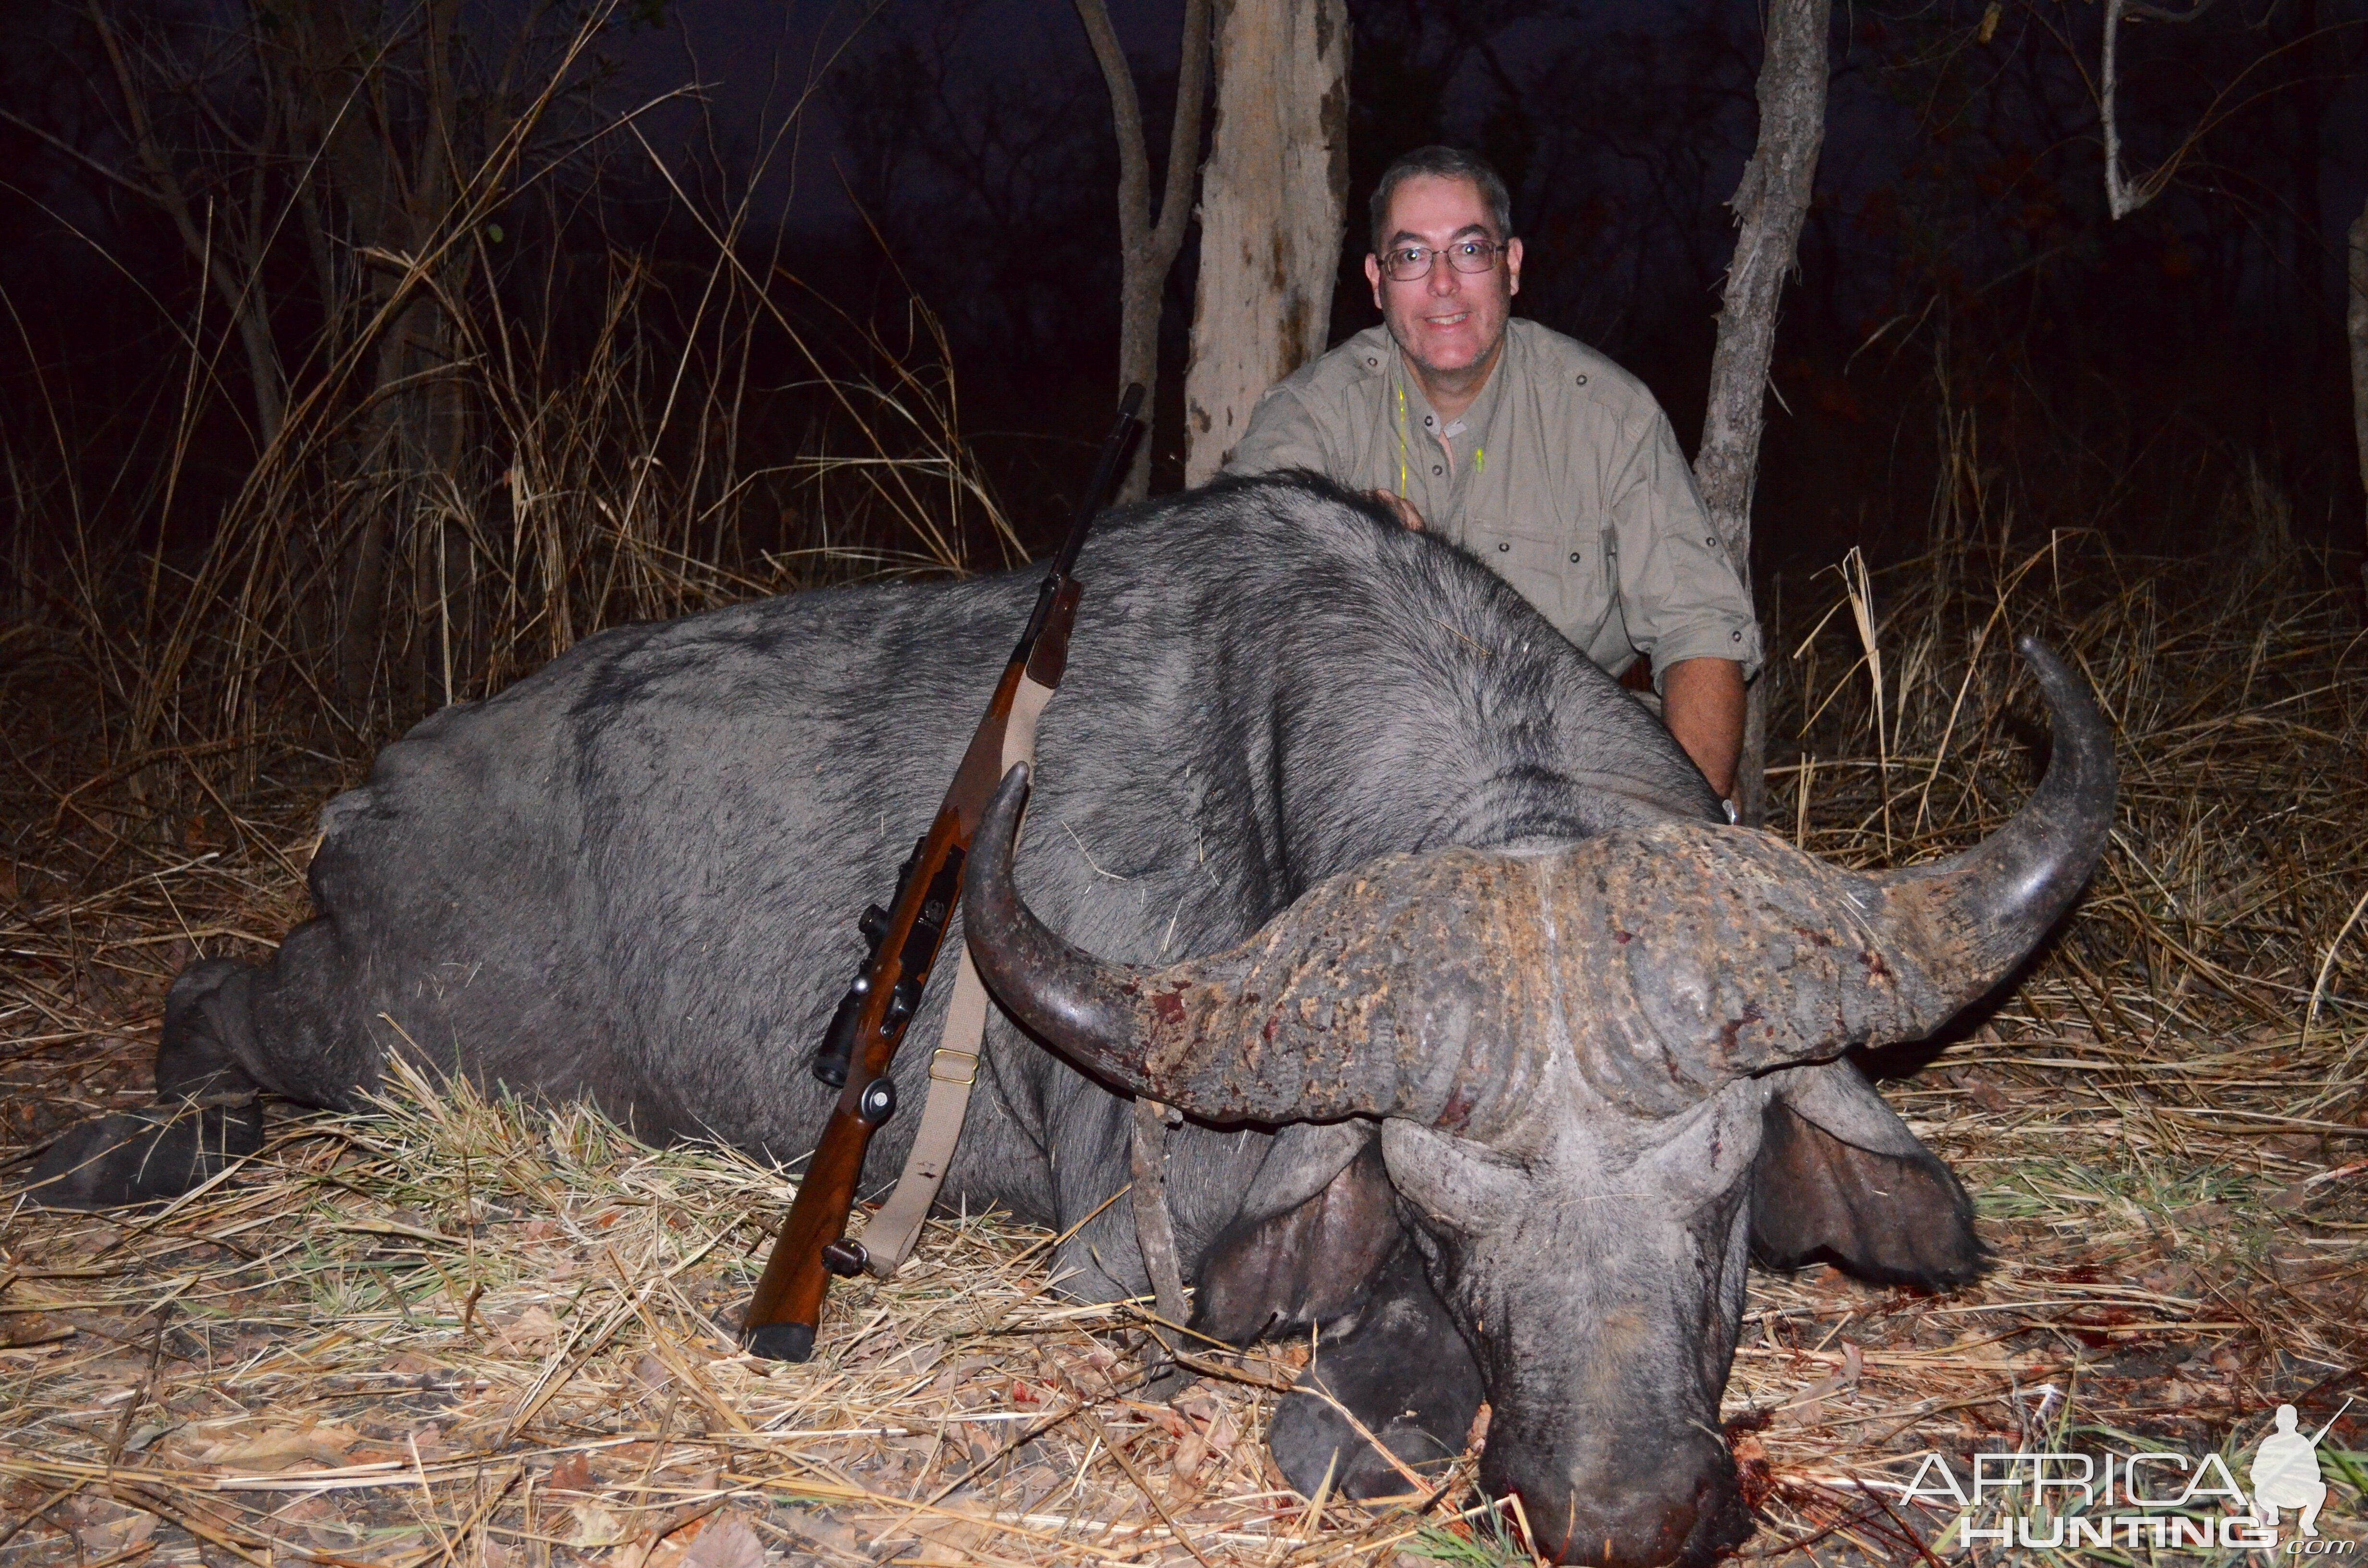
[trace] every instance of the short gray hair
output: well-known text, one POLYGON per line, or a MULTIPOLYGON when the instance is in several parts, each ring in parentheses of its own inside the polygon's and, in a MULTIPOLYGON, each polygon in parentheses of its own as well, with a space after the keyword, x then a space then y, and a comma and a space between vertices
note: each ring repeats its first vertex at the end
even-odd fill
POLYGON ((1398 157, 1383 174, 1368 204, 1372 248, 1378 254, 1386 237, 1383 232, 1395 191, 1407 179, 1425 176, 1467 180, 1475 186, 1497 232, 1494 238, 1501 243, 1511 236, 1509 196, 1505 183, 1493 166, 1476 154, 1457 148, 1434 144, 1415 149, 1398 157))

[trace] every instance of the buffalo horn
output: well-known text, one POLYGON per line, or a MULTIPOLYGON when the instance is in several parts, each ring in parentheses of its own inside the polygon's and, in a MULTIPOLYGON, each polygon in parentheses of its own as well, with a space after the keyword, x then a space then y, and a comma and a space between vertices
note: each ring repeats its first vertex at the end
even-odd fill
POLYGON ((2032 951, 2077 899, 2102 853, 2112 824, 2119 776, 2110 731, 2087 686, 2042 642, 2026 634, 2017 646, 2031 665, 2052 716, 2052 752, 2046 774, 2030 800, 2006 825, 1967 851, 1925 865, 1872 877, 1884 894, 1887 916, 1878 936, 1918 961, 1928 974, 1954 976, 1955 983, 1942 983, 1942 1015, 1917 1020, 1928 1030, 1994 986, 2032 951))
POLYGON ((2110 733, 2083 684, 2042 643, 2021 642, 2051 710, 2055 744, 2045 778, 2014 819, 1970 850, 1932 864, 1888 873, 1857 874, 1818 860, 1771 835, 1679 823, 1572 846, 1557 883, 1564 926, 1581 935, 1578 961, 1566 971, 1581 1067, 1601 1091, 1650 1114, 1672 1114, 1736 1077, 1837 1055, 1852 1047, 1922 1039, 2000 981, 2032 949, 2077 897, 2106 845, 2117 783, 2110 733))
POLYGON ((1439 953, 1452 942, 1451 922, 1471 923, 1503 891, 1490 882, 1498 871, 1477 856, 1388 857, 1317 886, 1235 949, 1157 968, 1101 961, 1052 932, 1018 896, 1012 872, 1014 840, 1030 782, 1024 764, 1009 770, 983 816, 965 870, 965 918, 971 951, 987 988, 1036 1037, 1103 1082, 1214 1122, 1322 1120, 1357 1114, 1468 1115, 1492 1085, 1509 1082, 1503 983, 1487 971, 1490 942, 1453 944, 1465 957, 1409 963, 1409 955, 1439 953))

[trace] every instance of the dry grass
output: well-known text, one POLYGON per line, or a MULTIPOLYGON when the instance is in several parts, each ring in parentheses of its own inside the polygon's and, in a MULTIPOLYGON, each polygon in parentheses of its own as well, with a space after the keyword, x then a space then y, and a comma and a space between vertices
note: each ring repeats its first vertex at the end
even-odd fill
MULTIPOLYGON (((983 1215, 932 1225, 916 1262, 892 1285, 836 1292, 815 1363, 776 1369, 737 1357, 720 1321, 744 1293, 788 1183, 725 1151, 641 1148, 587 1114, 529 1112, 409 1085, 376 1117, 291 1119, 239 1178, 136 1220, 12 1214, 0 1234, 0 1458, 8 1555, 46 1563, 162 1562, 750 1568, 765 1554, 825 1562, 1520 1561, 1502 1528, 1455 1491, 1428 1512, 1312 1505, 1285 1493, 1262 1451, 1263 1423, 1297 1353, 1220 1365, 1175 1407, 1133 1399, 1128 1310, 1067 1303, 1040 1260, 1046 1237, 983 1215)), ((2009 642, 2035 629, 2080 663, 2122 733, 2125 785, 2116 841, 2086 906, 2005 1000, 1888 1091, 1974 1188, 1998 1266, 1979 1286, 1937 1300, 1863 1288, 1831 1273, 1756 1278, 1727 1409, 1766 1518, 1748 1554, 1797 1563, 1919 1562, 1951 1519, 1880 1502, 1861 1482, 1904 1479, 1926 1453, 2132 1441, 2238 1452, 2283 1397, 2317 1426, 2362 1383, 2368 1224, 2368 693, 2355 614, 2283 547, 2213 562, 2135 562, 2072 537, 2008 549, 1953 540, 1914 566, 1789 590, 1815 608, 1785 630, 1773 818, 1822 855, 1895 864, 1964 844, 2014 806, 2033 776, 2037 713, 2009 642)), ((89 1110, 137 1099, 165 978, 195 950, 253 952, 298 915, 311 813, 341 769, 290 748, 256 754, 253 790, 233 797, 222 756, 191 753, 148 804, 95 761, 105 720, 71 658, 11 631, 7 806, 14 835, 0 1062, 15 1152, 89 1110)), ((2358 1405, 2328 1441, 2346 1474, 2322 1528, 2359 1537, 2368 1481, 2358 1405)))

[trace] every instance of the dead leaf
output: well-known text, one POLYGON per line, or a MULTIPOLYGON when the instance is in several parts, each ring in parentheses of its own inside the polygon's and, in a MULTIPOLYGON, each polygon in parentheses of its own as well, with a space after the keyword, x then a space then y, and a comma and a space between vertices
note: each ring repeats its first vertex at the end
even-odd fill
POLYGON ((1863 1355, 1861 1348, 1855 1344, 1846 1343, 1840 1369, 1801 1389, 1782 1407, 1781 1413, 1788 1422, 1806 1426, 1816 1426, 1825 1420, 1823 1401, 1828 1396, 1855 1388, 1862 1369, 1863 1355))
POLYGON ((559 1334, 559 1324, 549 1309, 536 1303, 497 1326, 493 1340, 495 1348, 510 1353, 539 1353, 554 1342, 559 1334))
POLYGON ((794 1538, 814 1548, 852 1556, 862 1556, 858 1533, 853 1528, 825 1515, 794 1508, 778 1510, 775 1522, 794 1538))
POLYGON ((272 1426, 245 1436, 234 1436, 210 1446, 194 1456, 199 1463, 228 1470, 274 1471, 308 1462, 335 1467, 345 1463, 359 1436, 350 1428, 330 1426, 272 1426))
POLYGON ((156 1521, 155 1517, 142 1513, 130 1513, 108 1520, 89 1522, 77 1527, 74 1532, 85 1558, 95 1561, 113 1557, 137 1549, 146 1543, 154 1531, 156 1521))
POLYGON ((591 1490, 595 1483, 588 1456, 581 1451, 570 1455, 552 1469, 547 1477, 546 1485, 556 1491, 585 1492, 591 1490))
POLYGON ((1223 1461, 1230 1461, 1240 1440, 1240 1430, 1230 1412, 1221 1406, 1210 1421, 1205 1438, 1211 1450, 1223 1461))
POLYGON ((599 1502, 588 1499, 573 1505, 571 1510, 575 1527, 571 1543, 580 1548, 609 1547, 620 1544, 628 1539, 628 1533, 616 1515, 599 1502))
POLYGON ((122 1450, 130 1454, 142 1452, 166 1436, 179 1429, 181 1424, 176 1422, 150 1422, 137 1426, 129 1433, 122 1450))
POLYGON ((2298 1211, 2307 1207, 2313 1197, 2310 1181, 2305 1180, 2285 1186, 2270 1194, 2266 1200, 2267 1206, 2273 1210, 2290 1212, 2298 1211))
POLYGON ((55 1323, 39 1312, 0 1316, 0 1348, 31 1347, 50 1344, 73 1336, 77 1331, 71 1326, 55 1323))
POLYGON ((768 1559, 763 1543, 747 1523, 736 1515, 727 1515, 712 1523, 698 1536, 681 1560, 681 1568, 764 1568, 768 1559))
POLYGON ((916 1521, 911 1528, 921 1540, 917 1551, 904 1553, 893 1560, 905 1563, 916 1563, 928 1568, 960 1568, 975 1561, 974 1549, 983 1535, 978 1527, 956 1520, 916 1521))
POLYGON ((367 1527, 352 1522, 334 1495, 326 1493, 309 1495, 279 1511, 272 1518, 273 1524, 302 1527, 315 1545, 336 1551, 348 1549, 367 1536, 367 1527))
POLYGON ((2009 1114, 2013 1108, 2013 1102, 1995 1085, 1986 1083, 1975 1083, 1969 1086, 1968 1096, 1979 1109, 1991 1114, 2009 1114))

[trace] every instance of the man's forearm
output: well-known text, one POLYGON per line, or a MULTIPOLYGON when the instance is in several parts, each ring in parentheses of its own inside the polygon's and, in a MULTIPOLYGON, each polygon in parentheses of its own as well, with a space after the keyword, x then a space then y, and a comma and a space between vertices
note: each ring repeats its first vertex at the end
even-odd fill
POLYGON ((1733 797, 1743 734, 1746 708, 1746 688, 1740 664, 1720 658, 1694 658, 1670 666, 1663 685, 1665 721, 1671 733, 1721 797, 1733 797))

